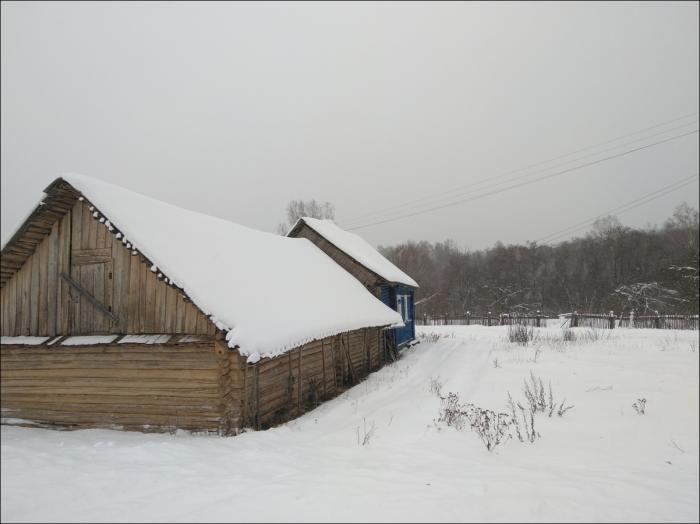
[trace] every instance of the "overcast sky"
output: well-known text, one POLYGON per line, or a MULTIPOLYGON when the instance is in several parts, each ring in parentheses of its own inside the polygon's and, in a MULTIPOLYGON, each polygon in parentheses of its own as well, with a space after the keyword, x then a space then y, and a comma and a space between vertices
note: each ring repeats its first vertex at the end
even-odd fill
MULTIPOLYGON (((533 4, 419 3, 2 3, 1 219, 3 241, 38 201, 45 186, 62 172, 75 172, 112 182, 169 202, 267 231, 275 231, 289 199, 331 200, 340 225, 366 223, 357 218, 384 211, 388 217, 442 203, 482 186, 471 186, 482 179, 502 181, 501 174, 684 116, 689 117, 554 163, 609 149, 587 161, 698 129, 698 3, 533 4), (630 142, 663 131, 667 132, 635 143, 630 142)), ((410 239, 435 241, 451 238, 466 249, 484 248, 494 243, 533 240, 606 211, 698 171, 698 133, 537 183, 422 215, 356 230, 373 244, 389 245, 410 239)), ((662 222, 682 200, 698 206, 698 182, 619 216, 623 223, 637 225, 662 222)))

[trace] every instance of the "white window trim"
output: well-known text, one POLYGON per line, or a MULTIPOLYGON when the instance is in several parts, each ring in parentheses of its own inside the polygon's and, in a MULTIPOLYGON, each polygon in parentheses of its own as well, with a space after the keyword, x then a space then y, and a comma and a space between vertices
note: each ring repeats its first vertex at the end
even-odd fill
POLYGON ((406 294, 396 295, 397 310, 401 315, 404 322, 411 322, 410 314, 409 301, 410 295, 406 294))

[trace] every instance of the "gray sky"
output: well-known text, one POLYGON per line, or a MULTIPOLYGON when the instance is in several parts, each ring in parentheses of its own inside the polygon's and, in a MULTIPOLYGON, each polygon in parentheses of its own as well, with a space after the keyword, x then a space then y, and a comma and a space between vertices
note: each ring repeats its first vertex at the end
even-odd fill
MULTIPOLYGON (((405 3, 2 3, 2 69, 1 202, 2 236, 5 240, 38 200, 42 189, 63 172, 76 172, 113 182, 172 203, 271 232, 282 219, 287 200, 314 198, 334 202, 341 226, 357 217, 465 185, 698 111, 698 3, 545 4, 405 3)), ((388 245, 406 240, 454 240, 462 247, 476 249, 503 242, 533 240, 613 208, 698 171, 698 133, 540 183, 419 216, 358 230, 371 243, 388 245)), ((635 225, 662 222, 683 199, 698 207, 698 184, 694 184, 619 216, 623 223, 635 225)), ((646 134, 688 124, 645 143, 697 129, 697 114, 646 134)))

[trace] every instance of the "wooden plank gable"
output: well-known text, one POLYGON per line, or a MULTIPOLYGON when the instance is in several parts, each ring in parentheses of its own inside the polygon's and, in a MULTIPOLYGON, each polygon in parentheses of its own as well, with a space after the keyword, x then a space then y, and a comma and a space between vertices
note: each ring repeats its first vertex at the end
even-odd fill
POLYGON ((141 333, 171 333, 214 334, 217 328, 186 296, 182 291, 167 283, 151 270, 151 262, 127 247, 96 217, 88 202, 75 198, 71 208, 51 225, 47 233, 20 267, 10 275, 0 290, 0 333, 9 336, 29 335, 43 336, 112 333, 134 334, 141 333))

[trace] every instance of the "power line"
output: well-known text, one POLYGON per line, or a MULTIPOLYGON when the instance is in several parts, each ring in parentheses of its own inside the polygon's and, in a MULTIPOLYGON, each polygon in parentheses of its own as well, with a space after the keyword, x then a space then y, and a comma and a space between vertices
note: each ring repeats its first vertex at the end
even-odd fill
POLYGON ((596 216, 552 233, 541 238, 535 241, 537 244, 543 242, 548 244, 562 237, 589 226, 598 219, 611 214, 620 214, 650 202, 688 185, 694 182, 698 178, 699 174, 695 174, 688 177, 683 178, 649 193, 596 216))
MULTIPOLYGON (((362 214, 343 222, 346 227, 370 218, 379 218, 397 211, 402 208, 420 202, 448 197, 454 198, 454 192, 480 185, 485 182, 493 182, 509 175, 551 163, 555 161, 629 137, 679 121, 699 114, 697 111, 629 133, 612 138, 605 141, 581 148, 571 152, 493 176, 468 184, 461 184, 446 191, 442 191, 391 206, 378 211, 362 214)), ((619 147, 667 133, 696 123, 695 118, 693 121, 640 138, 631 141, 626 144, 618 144, 619 147)), ((556 166, 551 166, 545 169, 555 168, 568 163, 576 161, 612 150, 612 149, 592 153, 563 163, 556 166)), ((536 173, 531 173, 514 179, 530 176, 536 173)))
MULTIPOLYGON (((699 114, 695 112, 627 134, 623 135, 552 158, 520 168, 512 170, 468 184, 456 186, 446 191, 442 191, 425 197, 425 196, 373 212, 363 214, 343 222, 346 227, 368 218, 380 218, 385 215, 390 214, 404 207, 427 200, 439 199, 447 197, 454 197, 454 191, 459 191, 463 189, 476 186, 486 182, 492 182, 508 175, 531 169, 580 152, 595 148, 625 138, 687 118, 699 114)), ((698 123, 694 120, 673 128, 664 130, 645 137, 639 138, 625 144, 619 144, 618 147, 650 138, 676 130, 689 125, 698 123)), ((595 152, 545 169, 553 168, 612 150, 613 148, 602 151, 595 152)), ((518 179, 535 173, 513 178, 518 179)))
MULTIPOLYGON (((443 202, 447 202, 452 199, 467 196, 477 191, 482 191, 496 188, 504 184, 532 177, 539 174, 577 162, 606 153, 617 150, 621 147, 630 145, 634 143, 668 133, 688 126, 689 122, 685 124, 672 128, 637 139, 622 143, 610 148, 591 153, 572 159, 529 173, 512 177, 508 177, 501 181, 491 179, 483 179, 469 186, 464 186, 465 188, 483 185, 483 182, 491 182, 477 190, 462 191, 438 198, 432 205, 437 205, 443 202)), ((393 211, 386 210, 382 212, 374 213, 374 220, 379 220, 385 218, 389 218, 399 210, 393 211)), ((357 223, 353 224, 349 224, 350 228, 357 223)), ((696 125, 695 121, 691 124, 696 125)), ((429 197, 427 200, 434 199, 429 197)), ((428 201, 426 204, 431 205, 428 201)))
POLYGON ((627 206, 640 202, 644 204, 670 192, 678 189, 693 182, 698 175, 697 174, 685 178, 663 187, 639 198, 624 204, 594 217, 570 226, 562 230, 557 231, 539 239, 535 242, 544 242, 548 243, 557 238, 580 229, 589 225, 599 218, 616 213, 626 211, 627 206))
POLYGON ((349 230, 355 230, 391 222, 410 217, 457 205, 514 189, 559 176, 587 167, 601 163, 605 161, 620 157, 693 134, 698 132, 698 129, 641 146, 583 164, 525 181, 502 188, 452 202, 405 214, 353 227, 347 228, 349 230))

